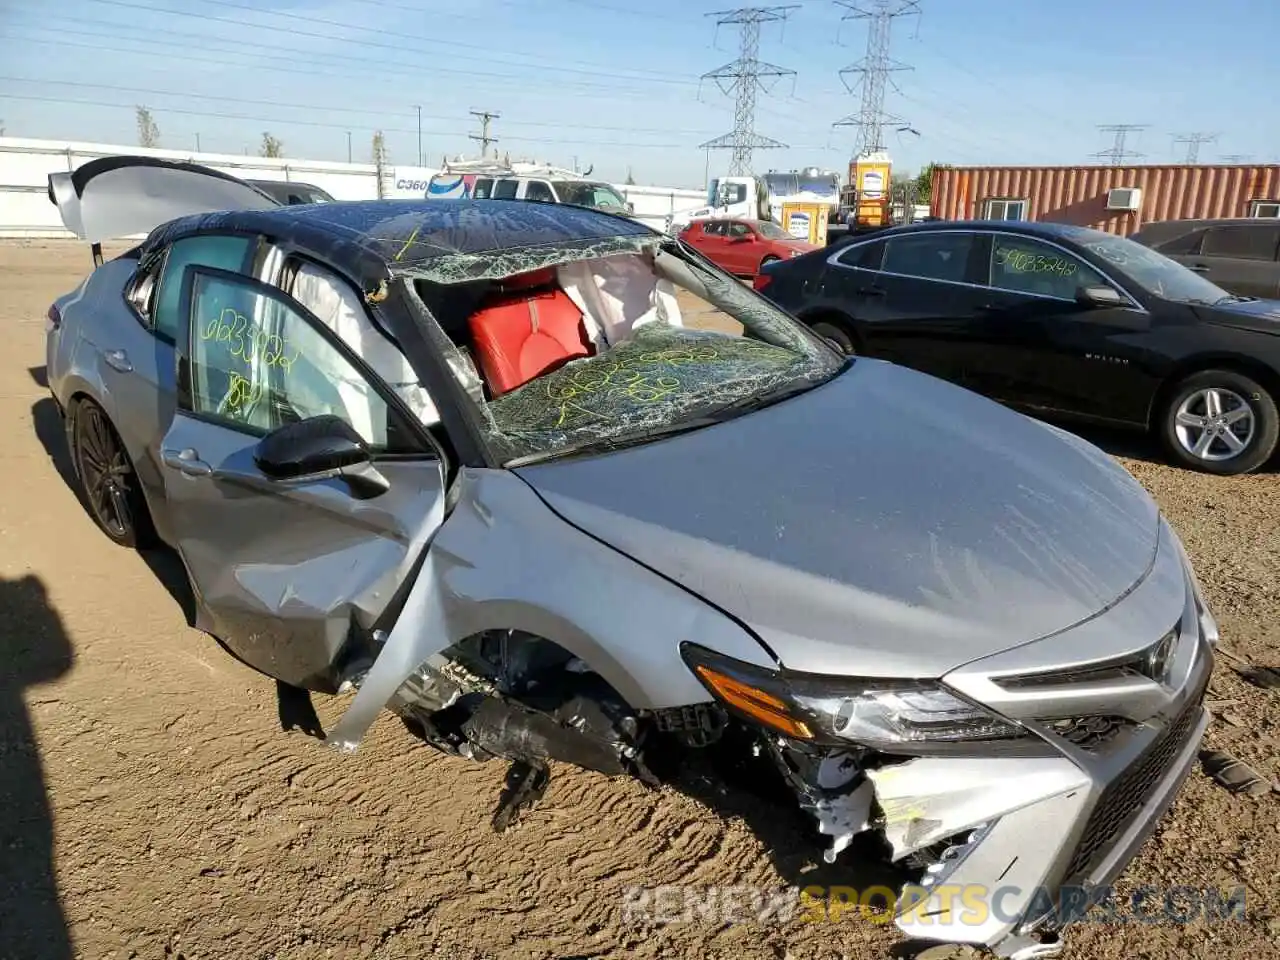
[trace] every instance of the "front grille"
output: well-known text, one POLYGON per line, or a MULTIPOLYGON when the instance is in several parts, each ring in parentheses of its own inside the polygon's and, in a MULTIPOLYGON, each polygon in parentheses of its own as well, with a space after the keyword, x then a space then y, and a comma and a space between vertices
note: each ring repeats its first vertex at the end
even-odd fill
POLYGON ((1104 789, 1087 823, 1080 843, 1066 871, 1064 885, 1082 883, 1110 848, 1118 835, 1128 826, 1134 815, 1149 798, 1172 764, 1177 754, 1184 745, 1199 714, 1201 697, 1196 696, 1149 749, 1133 764, 1104 789))

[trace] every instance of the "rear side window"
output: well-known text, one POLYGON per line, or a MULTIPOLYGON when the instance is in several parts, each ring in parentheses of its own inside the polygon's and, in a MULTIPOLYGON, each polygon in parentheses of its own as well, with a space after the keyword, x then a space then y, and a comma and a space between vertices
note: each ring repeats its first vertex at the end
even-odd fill
POLYGON ((251 241, 248 237, 222 236, 199 236, 177 241, 170 247, 156 297, 153 322, 156 333, 176 343, 177 332, 181 326, 180 307, 183 275, 186 267, 192 264, 245 273, 251 241))
POLYGON ((542 181, 534 181, 527 182, 525 197, 526 200, 541 202, 556 202, 556 199, 549 185, 542 181))
POLYGON ((491 197, 492 193, 493 181, 489 178, 476 178, 471 196, 475 199, 487 199, 491 197))
POLYGON ((846 266, 869 270, 881 270, 885 245, 883 241, 875 241, 875 242, 853 245, 839 256, 838 262, 846 266))
POLYGON ((1270 261, 1275 261, 1280 240, 1280 226, 1247 224, 1213 227, 1206 232, 1201 255, 1229 258, 1270 261))
POLYGON ((886 249, 882 268, 884 272, 919 278, 961 282, 967 279, 969 259, 977 239, 974 233, 925 233, 893 237, 886 240, 886 249))
POLYGON ((513 179, 504 179, 496 182, 494 186, 493 198, 500 199, 512 199, 516 198, 519 182, 513 179))
POLYGON ((1173 256, 1184 255, 1196 255, 1201 253, 1201 245, 1204 239, 1206 231, 1202 229, 1192 231, 1155 245, 1155 248, 1164 254, 1173 256))

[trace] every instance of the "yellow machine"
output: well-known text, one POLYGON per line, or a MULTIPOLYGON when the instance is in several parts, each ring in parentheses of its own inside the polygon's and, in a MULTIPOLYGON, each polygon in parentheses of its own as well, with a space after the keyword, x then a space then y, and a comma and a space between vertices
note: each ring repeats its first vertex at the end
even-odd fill
POLYGON ((790 202, 782 204, 781 227, 792 238, 805 241, 818 246, 825 246, 827 242, 828 222, 830 208, 828 203, 796 202, 790 202))
POLYGON ((888 225, 890 218, 891 161, 887 153, 878 152, 859 155, 850 165, 850 181, 856 188, 857 206, 854 220, 858 225, 869 226, 888 225))

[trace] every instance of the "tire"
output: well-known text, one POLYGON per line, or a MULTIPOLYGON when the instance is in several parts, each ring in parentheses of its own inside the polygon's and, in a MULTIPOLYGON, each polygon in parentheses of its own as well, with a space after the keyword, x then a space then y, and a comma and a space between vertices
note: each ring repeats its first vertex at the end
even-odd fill
POLYGON ((847 356, 856 355, 856 343, 852 331, 848 325, 840 321, 832 320, 819 320, 809 324, 814 333, 830 341, 839 350, 847 356))
POLYGON ((1189 468, 1218 475, 1236 475, 1251 472, 1264 464, 1275 451, 1280 431, 1280 418, 1275 399, 1265 388, 1249 377, 1235 371, 1218 369, 1201 371, 1186 377, 1170 393, 1159 414, 1158 427, 1161 439, 1176 463, 1189 468))
POLYGON ((135 470, 115 429, 100 406, 87 398, 72 405, 68 430, 72 458, 86 508, 98 527, 117 545, 131 549, 147 546, 154 542, 154 530, 146 502, 135 470))

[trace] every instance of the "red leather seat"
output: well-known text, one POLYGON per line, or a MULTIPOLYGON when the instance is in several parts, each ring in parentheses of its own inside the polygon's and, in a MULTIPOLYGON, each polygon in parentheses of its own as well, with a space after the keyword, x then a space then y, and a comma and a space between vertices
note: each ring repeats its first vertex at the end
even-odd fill
POLYGON ((470 318, 469 325, 478 361, 492 394, 496 396, 514 389, 570 360, 591 355, 592 349, 584 326, 582 313, 564 291, 557 286, 554 268, 512 278, 504 282, 501 290, 486 301, 470 318))

